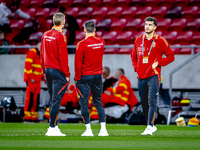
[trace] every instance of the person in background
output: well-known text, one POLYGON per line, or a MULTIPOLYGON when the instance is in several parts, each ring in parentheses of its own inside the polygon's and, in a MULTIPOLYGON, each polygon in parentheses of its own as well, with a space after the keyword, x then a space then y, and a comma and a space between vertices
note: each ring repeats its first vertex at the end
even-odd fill
MULTIPOLYGON (((7 46, 8 44, 8 43, 5 39, 4 32, 0 31, 0 46, 7 46)), ((8 48, 0 48, 0 54, 8 54, 8 48)))
POLYGON ((41 86, 41 82, 42 78, 46 83, 45 79, 40 62, 40 44, 42 43, 39 43, 37 48, 33 48, 27 53, 25 61, 24 78, 24 82, 26 82, 27 86, 26 90, 26 94, 24 108, 24 118, 25 122, 28 121, 38 122, 38 112, 40 96, 41 86))

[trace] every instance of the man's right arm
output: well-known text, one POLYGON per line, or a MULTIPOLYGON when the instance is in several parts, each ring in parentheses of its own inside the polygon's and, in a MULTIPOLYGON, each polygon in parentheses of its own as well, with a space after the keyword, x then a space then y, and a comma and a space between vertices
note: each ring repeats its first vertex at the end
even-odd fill
POLYGON ((138 60, 137 54, 136 43, 137 39, 136 39, 133 49, 131 55, 132 64, 134 68, 134 71, 137 72, 137 60, 138 62, 137 58, 138 60))
POLYGON ((43 55, 44 52, 43 47, 44 49, 43 44, 43 36, 42 39, 40 50, 40 61, 43 72, 44 73, 45 73, 44 62, 44 53, 43 55))

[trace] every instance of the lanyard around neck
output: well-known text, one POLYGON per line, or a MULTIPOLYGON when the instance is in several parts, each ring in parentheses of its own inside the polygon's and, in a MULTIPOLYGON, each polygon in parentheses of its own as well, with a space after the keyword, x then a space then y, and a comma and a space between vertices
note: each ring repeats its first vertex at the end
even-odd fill
MULTIPOLYGON (((143 35, 142 48, 142 55, 144 58, 144 39, 145 35, 143 35)), ((150 49, 148 53, 148 58, 149 56, 151 51, 154 43, 155 39, 154 39, 151 45, 150 49)), ((156 35, 155 34, 155 36, 156 36, 156 35)))

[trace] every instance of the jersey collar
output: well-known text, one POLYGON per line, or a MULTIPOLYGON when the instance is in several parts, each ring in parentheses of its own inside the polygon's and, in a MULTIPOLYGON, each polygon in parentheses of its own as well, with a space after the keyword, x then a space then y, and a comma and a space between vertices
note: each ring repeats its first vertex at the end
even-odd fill
POLYGON ((56 26, 53 26, 52 29, 56 30, 62 33, 63 31, 60 27, 56 26))

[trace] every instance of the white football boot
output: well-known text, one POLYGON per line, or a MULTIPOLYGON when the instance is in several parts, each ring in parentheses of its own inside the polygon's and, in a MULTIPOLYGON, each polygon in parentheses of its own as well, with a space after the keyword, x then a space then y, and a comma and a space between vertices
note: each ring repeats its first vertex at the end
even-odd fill
POLYGON ((80 136, 94 136, 91 129, 86 129, 85 132, 80 136))
POLYGON ((54 127, 49 127, 47 133, 44 135, 49 136, 66 136, 66 135, 61 133, 60 129, 56 126, 54 127))
POLYGON ((99 136, 109 136, 109 135, 106 129, 103 130, 101 129, 98 135, 99 136))
POLYGON ((157 129, 154 125, 153 127, 149 125, 148 125, 146 129, 145 129, 143 133, 140 134, 143 135, 152 135, 152 133, 154 133, 157 129))

